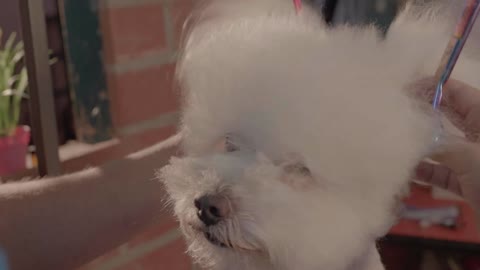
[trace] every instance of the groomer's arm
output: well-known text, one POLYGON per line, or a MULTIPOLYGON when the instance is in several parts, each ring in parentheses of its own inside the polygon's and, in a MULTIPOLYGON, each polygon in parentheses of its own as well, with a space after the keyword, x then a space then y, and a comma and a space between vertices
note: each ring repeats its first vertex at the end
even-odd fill
POLYGON ((154 171, 167 163, 171 155, 176 153, 176 147, 179 141, 179 136, 165 142, 99 168, 94 168, 69 175, 22 183, 0 185, 0 245, 7 254, 11 270, 70 270, 81 265, 124 242, 146 227, 160 221, 162 217, 166 215, 163 211, 164 192, 161 183, 154 179, 154 171))

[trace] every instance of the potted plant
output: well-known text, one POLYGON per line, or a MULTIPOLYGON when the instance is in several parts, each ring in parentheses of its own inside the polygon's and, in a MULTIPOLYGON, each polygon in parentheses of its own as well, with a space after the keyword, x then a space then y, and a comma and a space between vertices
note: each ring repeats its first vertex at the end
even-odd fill
POLYGON ((10 174, 17 171, 25 168, 26 162, 26 155, 30 137, 30 129, 26 126, 19 126, 19 119, 21 108, 21 102, 24 97, 28 84, 28 77, 26 69, 23 64, 24 54, 23 42, 16 40, 16 34, 12 33, 4 43, 2 40, 2 32, 0 28, 0 175, 10 174))

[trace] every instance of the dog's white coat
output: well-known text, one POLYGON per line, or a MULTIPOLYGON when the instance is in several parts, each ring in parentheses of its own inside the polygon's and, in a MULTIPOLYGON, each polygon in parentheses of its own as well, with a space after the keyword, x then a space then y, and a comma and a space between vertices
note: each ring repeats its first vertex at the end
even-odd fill
MULTIPOLYGON (((182 122, 184 157, 172 159, 171 164, 160 171, 160 176, 165 183, 188 243, 190 254, 200 263, 213 269, 290 270, 342 270, 383 269, 374 242, 386 233, 394 220, 392 210, 394 198, 406 186, 413 168, 431 149, 435 121, 407 96, 405 88, 417 79, 433 74, 449 38, 453 24, 431 12, 426 16, 418 16, 417 8, 410 9, 400 16, 392 26, 386 40, 381 40, 374 28, 360 29, 345 27, 328 30, 314 13, 306 9, 296 16, 289 0, 221 0, 203 10, 187 38, 178 73, 185 99, 182 122), (193 199, 212 192, 228 196, 234 215, 213 228, 205 228, 198 219, 193 199), (232 134, 239 151, 227 153, 215 151, 215 146, 227 134, 232 134), (312 177, 288 173, 283 164, 299 161, 311 170, 312 177), (203 235, 206 230, 219 240, 231 244, 234 248, 222 248, 209 243, 203 235)), ((476 62, 461 58, 454 76, 475 85, 480 85, 480 76, 474 73, 476 62)))

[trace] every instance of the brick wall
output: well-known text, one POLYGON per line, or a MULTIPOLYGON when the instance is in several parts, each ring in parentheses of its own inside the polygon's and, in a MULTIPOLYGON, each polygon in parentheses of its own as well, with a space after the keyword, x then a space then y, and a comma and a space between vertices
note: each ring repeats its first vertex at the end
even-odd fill
MULTIPOLYGON (((193 0, 101 0, 100 18, 104 47, 104 59, 106 68, 112 115, 117 135, 123 136, 145 134, 152 136, 176 124, 178 111, 178 93, 173 89, 175 60, 183 23, 193 7, 193 0)), ((185 253, 186 248, 176 223, 172 218, 142 233, 127 243, 90 263, 78 270, 156 270, 160 269, 179 270, 192 270, 191 261, 185 253)))
POLYGON ((194 0, 101 0, 100 19, 104 45, 104 57, 107 73, 108 86, 111 100, 111 110, 116 132, 120 136, 168 126, 176 123, 178 114, 178 93, 174 88, 174 83, 173 79, 176 55, 183 24, 193 5, 194 0))
POLYGON ((162 225, 152 228, 132 239, 131 241, 104 255, 76 270, 170 270, 191 270, 195 269, 190 259, 185 253, 186 247, 176 222, 172 220, 167 220, 162 225))

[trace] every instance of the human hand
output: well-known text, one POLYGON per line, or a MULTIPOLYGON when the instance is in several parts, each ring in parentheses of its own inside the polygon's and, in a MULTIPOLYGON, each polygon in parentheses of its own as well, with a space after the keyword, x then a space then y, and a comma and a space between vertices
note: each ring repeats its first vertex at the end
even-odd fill
MULTIPOLYGON (((448 141, 430 158, 438 163, 423 162, 417 167, 416 174, 418 179, 453 192, 462 196, 480 213, 480 146, 479 142, 480 126, 480 90, 474 88, 462 82, 454 80, 450 80, 444 87, 444 96, 441 109, 450 121, 465 134, 466 140, 456 140, 448 141)), ((436 80, 432 78, 428 78, 420 81, 415 84, 415 88, 420 97, 430 102, 436 86, 436 80)))

